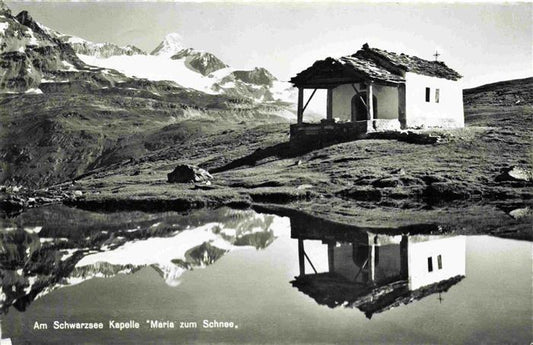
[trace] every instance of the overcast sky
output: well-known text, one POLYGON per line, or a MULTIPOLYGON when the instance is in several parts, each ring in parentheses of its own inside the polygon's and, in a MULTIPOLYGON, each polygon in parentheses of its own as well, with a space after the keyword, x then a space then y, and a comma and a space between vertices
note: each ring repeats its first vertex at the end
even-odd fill
POLYGON ((377 4, 321 2, 317 3, 248 3, 112 2, 19 2, 5 1, 15 14, 25 8, 38 21, 61 32, 76 35, 95 42, 112 42, 120 45, 133 44, 147 51, 153 50, 167 33, 176 32, 183 36, 185 46, 209 51, 234 68, 265 67, 281 79, 286 80, 318 59, 355 53, 366 41, 371 46, 431 59, 436 49, 441 54, 440 59, 463 75, 464 87, 470 87, 494 81, 532 76, 533 3, 497 4, 479 4, 381 3, 377 4))

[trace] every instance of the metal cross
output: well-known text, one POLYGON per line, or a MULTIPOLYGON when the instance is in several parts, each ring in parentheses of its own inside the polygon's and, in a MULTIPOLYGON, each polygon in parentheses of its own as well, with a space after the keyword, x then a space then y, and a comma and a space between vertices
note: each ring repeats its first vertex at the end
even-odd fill
POLYGON ((435 61, 438 61, 438 57, 442 54, 437 53, 439 52, 437 50, 433 56, 435 57, 435 61))

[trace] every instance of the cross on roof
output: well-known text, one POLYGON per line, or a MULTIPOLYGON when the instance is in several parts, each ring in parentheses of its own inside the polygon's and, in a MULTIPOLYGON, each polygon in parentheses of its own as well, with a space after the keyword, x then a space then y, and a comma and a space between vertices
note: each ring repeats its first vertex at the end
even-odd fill
POLYGON ((434 58, 435 56, 435 61, 438 61, 438 57, 442 54, 437 53, 439 52, 437 50, 434 55, 433 53, 434 58))

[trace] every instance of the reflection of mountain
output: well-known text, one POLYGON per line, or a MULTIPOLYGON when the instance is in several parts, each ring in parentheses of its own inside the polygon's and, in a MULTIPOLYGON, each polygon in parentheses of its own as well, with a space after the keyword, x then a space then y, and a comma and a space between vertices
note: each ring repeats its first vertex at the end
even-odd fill
POLYGON ((320 303, 332 307, 342 306, 361 309, 369 319, 375 314, 403 304, 407 304, 435 293, 445 292, 465 277, 465 236, 400 235, 394 236, 374 234, 370 232, 325 230, 321 232, 307 227, 302 227, 300 223, 292 223, 291 237, 298 239, 300 274, 291 284, 320 303), (304 240, 321 240, 327 252, 328 268, 326 272, 317 272, 312 262, 313 258, 306 254, 304 240), (313 272, 306 275, 306 260, 313 272))
POLYGON ((155 215, 145 214, 141 212, 121 213, 105 228, 106 215, 56 206, 36 210, 30 214, 23 214, 13 221, 15 228, 4 227, 0 232, 0 312, 6 312, 11 305, 22 311, 33 300, 58 288, 77 284, 92 278, 106 278, 121 274, 131 274, 146 266, 154 268, 170 287, 179 285, 182 274, 188 270, 203 268, 219 260, 227 253, 239 247, 250 246, 259 249, 265 248, 273 242, 274 234, 271 228, 274 216, 259 214, 252 211, 238 211, 229 209, 201 210, 185 216, 172 212, 155 215), (52 234, 67 235, 63 230, 54 231, 54 220, 61 229, 61 217, 72 217, 77 216, 77 224, 86 223, 81 227, 84 238, 76 235, 71 238, 51 237, 52 234), (32 232, 28 226, 42 226, 38 234, 32 232))

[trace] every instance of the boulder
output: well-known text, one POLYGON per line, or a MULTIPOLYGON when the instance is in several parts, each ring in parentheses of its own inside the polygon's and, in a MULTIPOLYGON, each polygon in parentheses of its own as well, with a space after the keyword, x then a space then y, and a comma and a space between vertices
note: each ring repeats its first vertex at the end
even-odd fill
POLYGON ((167 175, 169 183, 183 183, 206 182, 213 178, 211 174, 205 170, 193 165, 185 164, 179 164, 173 171, 167 175))
POLYGON ((532 172, 522 168, 514 166, 511 167, 503 169, 502 173, 496 177, 496 181, 533 181, 533 174, 532 172))
POLYGON ((524 207, 526 208, 520 208, 512 210, 509 214, 509 215, 515 219, 519 219, 533 216, 533 211, 528 207, 524 207))
POLYGON ((425 196, 430 203, 436 203, 444 201, 461 200, 465 200, 470 198, 471 196, 465 185, 457 183, 451 182, 435 182, 426 188, 425 192, 425 196))

